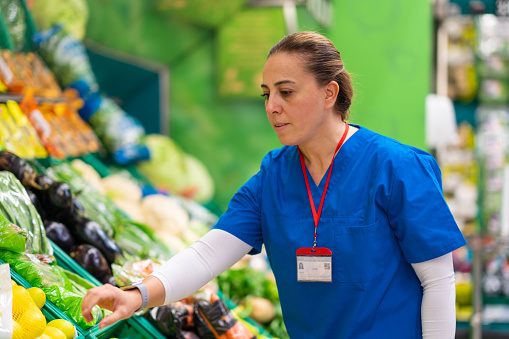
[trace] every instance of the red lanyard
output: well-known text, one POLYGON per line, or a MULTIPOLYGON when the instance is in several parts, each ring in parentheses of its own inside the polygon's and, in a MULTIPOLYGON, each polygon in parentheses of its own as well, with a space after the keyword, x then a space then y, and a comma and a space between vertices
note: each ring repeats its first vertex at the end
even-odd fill
POLYGON ((345 140, 349 130, 349 126, 345 121, 345 130, 337 146, 332 158, 328 174, 323 193, 321 199, 318 211, 317 213, 312 196, 308 180, 304 158, 302 153, 298 147, 299 152, 301 165, 304 176, 311 208, 313 215, 315 225, 314 236, 314 241, 313 248, 316 248, 317 229, 323 205, 324 200, 327 190, 332 170, 334 159, 338 151, 341 147, 345 140))

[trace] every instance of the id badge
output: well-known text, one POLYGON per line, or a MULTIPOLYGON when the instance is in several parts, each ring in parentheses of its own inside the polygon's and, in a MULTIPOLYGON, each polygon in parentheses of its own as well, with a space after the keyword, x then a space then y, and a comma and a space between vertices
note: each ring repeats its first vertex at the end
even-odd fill
POLYGON ((327 248, 301 248, 296 251, 297 261, 297 280, 300 282, 332 282, 332 251, 327 248))

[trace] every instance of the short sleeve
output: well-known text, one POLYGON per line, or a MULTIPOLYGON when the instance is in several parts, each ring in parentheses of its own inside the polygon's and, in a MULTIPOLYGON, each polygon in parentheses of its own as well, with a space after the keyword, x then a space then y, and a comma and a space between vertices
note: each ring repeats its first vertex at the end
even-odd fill
POLYGON ((466 244, 466 242, 453 217, 443 196, 441 185, 441 173, 437 163, 432 156, 426 153, 422 154, 412 151, 404 159, 396 169, 392 184, 388 209, 389 222, 395 233, 406 260, 410 263, 417 263, 433 259, 448 253, 466 244))
POLYGON ((265 174, 270 161, 270 155, 266 155, 262 161, 260 171, 248 180, 238 191, 233 197, 230 202, 227 210, 219 219, 214 228, 223 230, 233 235, 253 247, 249 254, 257 254, 261 252, 263 241, 261 226, 261 200, 263 183, 265 174))

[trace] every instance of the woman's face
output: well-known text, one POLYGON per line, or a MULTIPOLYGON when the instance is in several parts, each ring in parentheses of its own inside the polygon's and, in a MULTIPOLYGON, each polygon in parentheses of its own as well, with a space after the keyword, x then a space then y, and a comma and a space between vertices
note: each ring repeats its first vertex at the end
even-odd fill
POLYGON ((298 54, 278 53, 269 57, 265 64, 263 71, 263 81, 262 88, 263 94, 266 98, 265 105, 268 119, 276 133, 280 142, 285 145, 303 145, 321 132, 333 112, 326 107, 326 88, 318 85, 313 74, 306 72, 302 58, 298 54))

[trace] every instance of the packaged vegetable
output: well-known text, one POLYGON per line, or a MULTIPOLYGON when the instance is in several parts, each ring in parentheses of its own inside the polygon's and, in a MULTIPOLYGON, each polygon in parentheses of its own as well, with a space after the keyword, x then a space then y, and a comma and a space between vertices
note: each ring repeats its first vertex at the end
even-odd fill
POLYGON ((54 304, 81 327, 85 329, 94 325, 102 316, 102 312, 99 307, 95 306, 92 312, 93 318, 92 322, 87 324, 81 314, 81 304, 84 294, 74 287, 74 284, 68 279, 64 270, 53 264, 47 264, 39 260, 35 256, 25 253, 16 253, 4 250, 0 250, 0 259, 10 264, 13 269, 33 286, 41 288, 46 293, 46 298, 54 304))
POLYGON ((28 237, 31 247, 29 251, 35 254, 52 255, 53 251, 47 239, 43 223, 36 209, 32 204, 29 196, 19 180, 15 177, 13 173, 5 171, 0 171, 0 212, 13 223, 19 226, 27 231, 28 237))
POLYGON ((251 333, 239 322, 233 317, 223 300, 218 299, 210 303, 208 300, 200 300, 195 303, 194 321, 197 333, 203 338, 227 338, 250 339, 256 337, 251 333))
POLYGON ((0 250, 0 258, 5 262, 9 263, 12 268, 33 286, 40 288, 55 285, 70 289, 72 286, 59 266, 47 264, 40 260, 34 255, 27 253, 17 253, 5 250, 0 250))
POLYGON ((8 58, 11 56, 10 51, 2 51, 0 54, 0 78, 4 86, 6 86, 8 91, 12 93, 22 93, 24 90, 24 84, 17 76, 11 68, 12 64, 9 59, 6 59, 5 54, 8 58))
POLYGON ((12 223, 0 213, 0 249, 8 250, 15 252, 25 252, 27 245, 27 232, 23 229, 17 226, 12 223))
POLYGON ((38 49, 39 53, 56 77, 62 87, 69 87, 79 82, 91 92, 98 92, 98 85, 94 75, 87 55, 83 44, 72 36, 62 30, 62 26, 56 25, 48 29, 37 32, 34 36, 34 41, 38 49))
POLYGON ((32 125, 26 116, 21 110, 17 102, 8 99, 7 104, 8 109, 15 121, 19 129, 21 130, 25 137, 25 139, 28 144, 28 146, 32 152, 31 157, 43 158, 47 156, 47 152, 42 145, 37 133, 32 125))
POLYGON ((7 339, 16 338, 15 335, 18 335, 19 339, 19 328, 16 332, 13 327, 13 297, 11 279, 10 268, 8 264, 1 264, 0 267, 0 339, 7 339))
POLYGON ((33 75, 37 78, 41 88, 38 89, 37 94, 43 97, 52 98, 56 98, 61 96, 62 92, 53 74, 43 62, 37 54, 32 52, 26 53, 26 60, 30 65, 33 71, 33 75))
POLYGON ((145 134, 145 130, 139 121, 127 113, 111 99, 106 97, 101 97, 99 109, 88 118, 85 118, 92 127, 99 138, 107 149, 112 155, 115 161, 120 164, 125 164, 148 159, 150 155, 147 148, 141 143, 142 139, 145 134))
POLYGON ((22 157, 26 157, 29 158, 34 156, 33 151, 30 146, 26 136, 21 128, 19 128, 6 105, 2 103, 0 106, 0 121, 3 123, 5 130, 9 136, 8 142, 9 146, 8 150, 17 154, 22 157))
POLYGON ((46 295, 48 300, 49 300, 58 308, 74 321, 77 325, 83 329, 87 329, 99 322, 102 317, 102 311, 98 306, 94 306, 92 313, 93 319, 91 322, 87 323, 81 313, 81 306, 83 299, 83 295, 80 295, 73 291, 54 285, 48 287, 42 288, 46 295))
POLYGON ((58 159, 62 159, 67 156, 66 152, 62 144, 60 132, 54 128, 56 127, 48 121, 49 112, 45 115, 41 112, 32 92, 27 92, 20 103, 20 107, 34 127, 42 143, 49 154, 58 159))
POLYGON ((192 305, 180 302, 170 304, 154 308, 150 310, 150 319, 161 333, 168 337, 186 339, 194 338, 198 339, 199 337, 194 332, 194 322, 193 318, 194 312, 194 308, 192 305))

